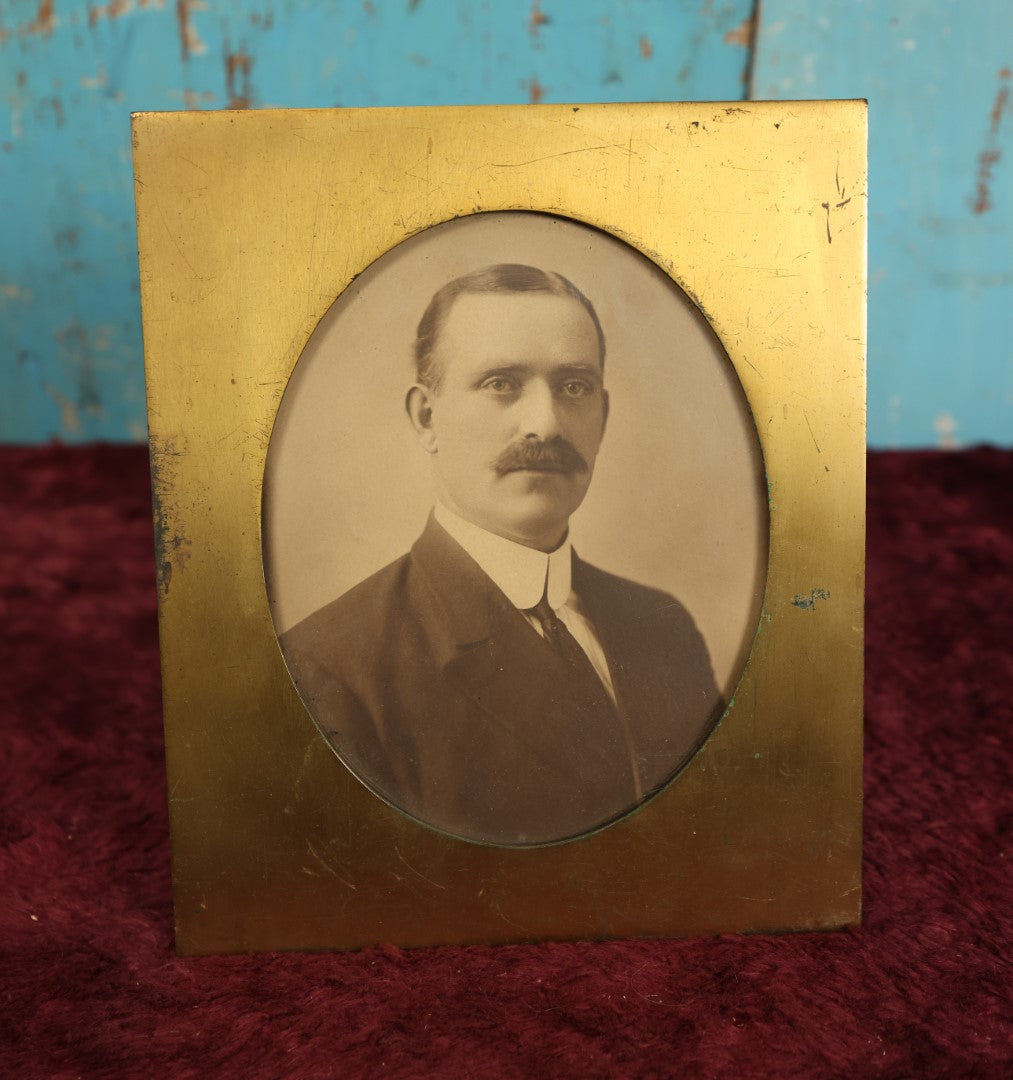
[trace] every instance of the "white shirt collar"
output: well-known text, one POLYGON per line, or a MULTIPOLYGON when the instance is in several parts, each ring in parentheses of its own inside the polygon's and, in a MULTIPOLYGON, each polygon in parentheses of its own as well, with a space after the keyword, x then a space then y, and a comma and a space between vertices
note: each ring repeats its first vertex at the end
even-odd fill
POLYGON ((531 609, 539 603, 548 584, 548 602, 555 611, 567 603, 571 590, 571 544, 568 536, 557 549, 547 554, 517 543, 489 532, 465 520, 441 504, 437 504, 434 511, 436 520, 466 551, 518 609, 531 609))

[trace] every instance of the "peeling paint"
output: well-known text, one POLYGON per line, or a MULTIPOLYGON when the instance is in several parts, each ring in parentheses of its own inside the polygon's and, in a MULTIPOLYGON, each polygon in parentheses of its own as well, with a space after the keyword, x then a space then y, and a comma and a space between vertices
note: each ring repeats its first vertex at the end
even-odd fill
POLYGON ((748 16, 736 27, 726 33, 723 38, 724 44, 737 45, 749 49, 753 44, 756 26, 756 15, 755 11, 748 16))
POLYGON ((738 95, 738 56, 720 40, 747 13, 753 0, 724 0, 701 19, 698 4, 685 7, 655 0, 630 5, 597 0, 567 6, 553 0, 457 5, 408 0, 373 0, 373 14, 365 13, 362 0, 316 5, 301 2, 213 4, 208 0, 22 0, 0 5, 1 104, 8 111, 0 126, 0 160, 9 212, 0 246, 0 350, 11 362, 0 382, 0 438, 21 441, 143 438, 142 356, 133 237, 133 189, 126 108, 251 108, 295 93, 303 105, 390 105, 418 99, 439 105, 459 103, 463 96, 506 102, 591 99, 617 91, 634 100, 663 100, 675 70, 686 64, 682 95, 723 102, 738 95), (54 340, 53 329, 79 322, 82 336, 54 340), (116 325, 110 348, 103 352, 100 325, 116 325), (45 376, 62 399, 58 404, 42 387, 45 376), (33 394, 40 408, 26 407, 24 393, 33 394))
POLYGON ((53 97, 41 99, 36 107, 36 118, 46 110, 51 110, 57 128, 63 128, 65 123, 65 119, 63 107, 60 99, 53 97))
MULTIPOLYGON (((1002 85, 997 94, 990 116, 990 123, 991 133, 994 137, 998 134, 1004 110, 1008 102, 1009 94, 1009 89, 1007 85, 1002 85)), ((999 79, 1004 81, 1010 79, 1012 73, 1008 67, 1003 67, 998 73, 999 79)))
POLYGON ((89 357, 85 357, 81 364, 77 392, 77 404, 79 409, 88 416, 101 416, 103 409, 94 361, 89 357))
POLYGON ((184 106, 187 110, 198 110, 207 105, 212 105, 218 100, 217 95, 209 91, 195 91, 187 89, 180 92, 175 92, 169 96, 177 97, 183 102, 184 106))
POLYGON ((982 214, 993 209, 991 194, 992 168, 1000 161, 1001 155, 999 149, 988 149, 981 152, 978 161, 978 169, 977 192, 972 207, 975 214, 982 214))
POLYGON ((197 11, 207 11, 207 5, 206 0, 176 0, 176 16, 179 34, 182 60, 186 63, 191 55, 203 55, 206 51, 206 46, 193 25, 191 18, 191 13, 197 11))
MULTIPOLYGON (((107 352, 110 347, 111 327, 103 325, 96 326, 93 333, 82 322, 74 321, 54 331, 54 335, 68 368, 74 373, 75 385, 73 421, 70 425, 65 416, 63 427, 73 433, 80 429, 82 417, 100 418, 104 411, 97 375, 94 352, 107 352)), ((63 402, 58 403, 64 413, 63 402)))
POLYGON ((991 185, 993 177, 993 167, 1001 161, 1001 152, 998 145, 998 140, 1003 117, 1008 105, 1010 92, 1008 82, 1013 73, 1009 67, 1004 66, 998 73, 1000 83, 989 116, 989 131, 986 145, 978 157, 976 193, 971 204, 974 214, 982 214, 993 209, 991 198, 991 185))
POLYGON ((541 9, 538 0, 534 0, 532 4, 531 12, 528 25, 529 27, 529 32, 534 39, 538 39, 542 27, 550 22, 549 18, 541 9))
POLYGON ((59 24, 54 12, 54 5, 53 0, 41 0, 38 6, 35 19, 18 29, 21 35, 40 35, 48 38, 59 24))
POLYGON ((226 41, 224 48, 224 62, 228 103, 228 109, 249 109, 252 103, 252 93, 250 77, 254 59, 244 51, 230 52, 226 41))
POLYGON ((956 437, 957 423, 953 417, 947 412, 942 412, 933 420, 933 427, 937 435, 937 445, 939 449, 950 450, 958 449, 960 444, 956 437))
POLYGON ((80 431, 81 425, 80 418, 76 404, 63 394, 47 380, 42 383, 45 394, 58 406, 60 414, 60 423, 63 431, 70 434, 80 431))
POLYGON ((85 89, 101 89, 107 85, 107 74, 104 65, 99 64, 97 72, 95 76, 82 76, 80 80, 80 85, 85 89))
POLYGON ((20 301, 26 303, 30 303, 33 299, 34 295, 31 290, 14 283, 5 282, 0 284, 0 298, 10 301, 20 301))
POLYGON ((90 6, 88 10, 88 24, 91 29, 100 21, 105 18, 112 20, 120 17, 135 9, 132 0, 109 0, 108 4, 90 6))

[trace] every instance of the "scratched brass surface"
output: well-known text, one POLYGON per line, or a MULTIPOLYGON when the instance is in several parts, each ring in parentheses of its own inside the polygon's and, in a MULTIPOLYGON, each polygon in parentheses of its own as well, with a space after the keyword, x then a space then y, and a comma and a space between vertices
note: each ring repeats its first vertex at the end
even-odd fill
POLYGON ((184 953, 354 946, 383 941, 414 944, 827 928, 857 922, 860 911, 865 395, 865 107, 860 101, 140 114, 134 120, 136 192, 159 581, 159 604, 178 948, 184 953), (261 488, 269 435, 287 381, 315 324, 351 279, 391 246, 430 225, 473 212, 509 209, 552 211, 606 229, 648 255, 699 303, 729 353, 751 405, 763 450, 770 494, 770 560, 763 612, 752 655, 728 715, 674 785, 636 814, 598 834, 557 847, 529 850, 479 847, 421 828, 379 800, 348 773, 314 728, 287 675, 268 614, 261 553, 261 488))

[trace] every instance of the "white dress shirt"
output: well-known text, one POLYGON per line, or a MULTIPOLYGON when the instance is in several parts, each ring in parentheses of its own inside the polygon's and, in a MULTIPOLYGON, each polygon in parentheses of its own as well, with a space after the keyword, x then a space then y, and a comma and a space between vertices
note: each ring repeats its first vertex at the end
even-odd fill
POLYGON ((496 584, 539 634, 544 635, 538 619, 527 610, 535 607, 545 595, 556 616, 567 628, 587 656, 613 702, 617 699, 604 651, 592 625, 583 612, 579 597, 571 588, 572 551, 569 537, 554 551, 545 553, 514 542, 487 531, 465 520, 441 504, 436 504, 435 519, 496 584))

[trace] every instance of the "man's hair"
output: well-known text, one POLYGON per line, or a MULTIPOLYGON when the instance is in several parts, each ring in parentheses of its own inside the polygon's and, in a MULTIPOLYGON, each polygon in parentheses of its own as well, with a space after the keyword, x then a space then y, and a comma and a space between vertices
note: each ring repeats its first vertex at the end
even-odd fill
POLYGON ((435 355, 439 335, 450 309, 458 297, 469 294, 506 293, 543 293, 570 298, 581 304, 592 320, 598 339, 600 363, 605 366, 605 339, 597 313, 588 298, 570 281, 559 273, 521 264, 504 263, 485 267, 452 280, 435 293, 418 325, 414 351, 417 381, 433 390, 438 389, 442 373, 435 355))

